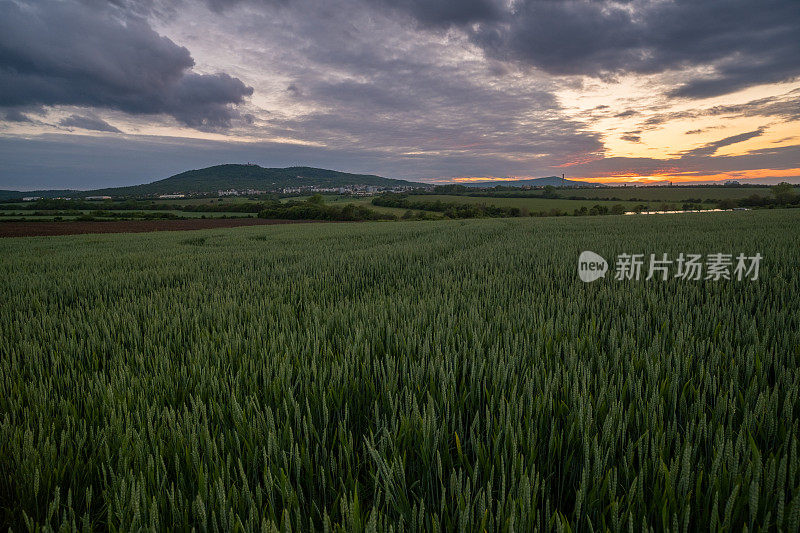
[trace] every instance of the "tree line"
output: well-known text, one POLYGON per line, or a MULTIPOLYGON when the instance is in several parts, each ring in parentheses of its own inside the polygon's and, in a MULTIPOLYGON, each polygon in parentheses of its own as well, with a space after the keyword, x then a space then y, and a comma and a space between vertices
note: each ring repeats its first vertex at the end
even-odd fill
POLYGON ((273 202, 258 213, 259 218, 274 219, 313 220, 346 221, 391 220, 396 220, 397 217, 391 214, 377 212, 362 205, 349 204, 342 206, 337 206, 325 204, 322 195, 316 194, 306 201, 298 202, 273 202))

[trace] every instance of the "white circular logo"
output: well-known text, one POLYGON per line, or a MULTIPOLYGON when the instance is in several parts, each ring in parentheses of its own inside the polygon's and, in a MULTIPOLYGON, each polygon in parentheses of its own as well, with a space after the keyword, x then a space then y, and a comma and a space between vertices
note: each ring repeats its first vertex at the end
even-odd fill
POLYGON ((578 261, 578 274, 581 280, 588 283, 605 276, 608 269, 608 264, 603 257, 591 251, 583 251, 580 255, 578 261))

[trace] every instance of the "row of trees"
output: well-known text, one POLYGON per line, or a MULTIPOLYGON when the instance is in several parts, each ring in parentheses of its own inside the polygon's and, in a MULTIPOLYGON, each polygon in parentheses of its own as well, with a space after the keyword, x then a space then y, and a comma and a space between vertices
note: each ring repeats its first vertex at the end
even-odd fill
POLYGON ((730 209, 738 207, 772 208, 777 207, 796 207, 800 206, 800 194, 798 194, 794 185, 785 182, 771 187, 772 196, 763 196, 755 194, 739 199, 726 199, 718 202, 719 207, 723 209, 730 209))
POLYGON ((396 220, 394 215, 378 212, 361 205, 348 204, 343 206, 335 206, 325 204, 321 195, 316 194, 304 202, 289 202, 285 203, 275 202, 268 205, 258 213, 259 218, 276 219, 307 220, 352 221, 379 220, 396 220))
POLYGON ((431 201, 425 200, 413 200, 404 195, 398 194, 385 194, 372 199, 372 204, 378 206, 400 208, 415 210, 439 212, 448 218, 494 218, 527 216, 519 207, 503 207, 477 203, 444 202, 440 200, 431 201))
MULTIPOLYGON (((387 207, 409 209, 402 218, 420 218, 420 213, 431 212, 440 212, 447 218, 489 218, 512 217, 524 217, 569 216, 569 212, 557 208, 532 212, 524 208, 512 207, 505 207, 476 203, 445 202, 441 200, 432 201, 408 198, 405 194, 385 194, 372 199, 373 205, 387 207), (418 210, 417 216, 410 210, 418 210)), ((571 214, 575 216, 616 215, 624 214, 626 210, 623 204, 616 204, 610 207, 598 203, 591 207, 583 207, 574 210, 571 214)), ((645 210, 646 206, 641 206, 641 210, 645 210)))
POLYGON ((116 211, 155 210, 197 212, 222 212, 257 213, 273 204, 277 200, 270 200, 259 202, 223 202, 215 204, 211 203, 182 203, 178 204, 160 203, 148 200, 131 200, 117 201, 113 200, 95 201, 90 201, 78 199, 42 199, 28 202, 22 205, 15 205, 14 209, 30 211, 56 211, 74 215, 76 211, 97 210, 116 211))

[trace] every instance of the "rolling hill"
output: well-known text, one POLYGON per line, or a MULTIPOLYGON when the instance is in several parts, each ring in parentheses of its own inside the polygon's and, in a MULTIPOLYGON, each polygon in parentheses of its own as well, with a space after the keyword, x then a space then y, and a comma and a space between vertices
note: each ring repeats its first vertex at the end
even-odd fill
POLYGON ((422 186, 423 184, 381 177, 376 175, 358 174, 308 167, 268 168, 247 164, 225 164, 185 172, 151 183, 132 186, 100 189, 85 191, 0 191, 0 200, 28 196, 54 197, 63 196, 81 197, 95 195, 105 195, 114 197, 143 196, 176 193, 214 193, 220 190, 252 190, 277 191, 284 188, 311 186, 323 188, 334 188, 352 186, 401 187, 408 186, 422 186))
POLYGON ((98 190, 93 193, 114 196, 140 196, 171 193, 199 193, 230 189, 243 190, 249 189, 275 191, 284 188, 311 186, 326 188, 362 185, 366 186, 393 187, 420 185, 408 181, 386 178, 374 175, 355 174, 309 167, 266 168, 255 165, 227 164, 187 171, 152 183, 128 187, 98 190))

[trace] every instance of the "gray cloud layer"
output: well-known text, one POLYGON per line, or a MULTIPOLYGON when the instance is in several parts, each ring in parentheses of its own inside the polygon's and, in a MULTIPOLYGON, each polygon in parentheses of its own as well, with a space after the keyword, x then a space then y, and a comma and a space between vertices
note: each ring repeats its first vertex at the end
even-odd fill
POLYGON ((95 131, 117 133, 123 133, 118 129, 100 118, 92 116, 83 116, 76 114, 74 114, 59 121, 59 125, 69 128, 78 128, 95 131))
POLYGON ((759 129, 727 137, 720 140, 708 143, 702 146, 689 151, 687 155, 691 156, 706 155, 712 155, 720 148, 745 141, 762 135, 764 131, 764 127, 759 129))
POLYGON ((580 74, 596 76, 620 73, 654 73, 700 66, 711 66, 715 72, 710 75, 697 75, 672 91, 673 96, 705 97, 723 94, 756 84, 783 81, 800 75, 800 38, 800 3, 795 0, 736 0, 612 1, 580 1, 524 0, 515 4, 502 20, 481 25, 472 32, 473 38, 492 55, 505 59, 516 59, 555 74, 580 74))
MULTIPOLYGON (((800 38, 800 2, 795 0, 518 0, 511 2, 496 0, 352 0, 344 7, 351 12, 368 5, 408 16, 425 28, 462 28, 490 57, 520 62, 557 75, 606 76, 625 73, 648 74, 676 70, 703 68, 670 92, 673 96, 701 98, 729 93, 752 85, 790 80, 800 75, 800 38)), ((297 0, 205 0, 220 11, 232 5, 288 5, 302 3, 297 0)))
POLYGON ((225 74, 198 74, 191 71, 194 62, 188 50, 157 34, 144 19, 70 1, 47 1, 23 6, 9 0, 0 1, 0 106, 9 107, 35 105, 71 105, 116 109, 132 114, 166 114, 191 127, 200 128, 226 127, 238 114, 233 105, 241 103, 254 91, 240 80, 225 74))

